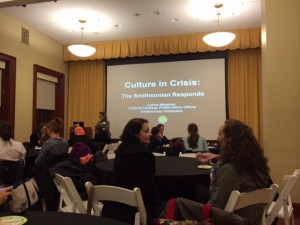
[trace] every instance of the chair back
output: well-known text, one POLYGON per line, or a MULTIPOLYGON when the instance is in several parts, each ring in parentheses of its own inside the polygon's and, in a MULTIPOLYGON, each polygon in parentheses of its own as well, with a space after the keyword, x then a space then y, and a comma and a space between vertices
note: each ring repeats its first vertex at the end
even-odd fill
POLYGON ((109 153, 111 154, 107 154, 107 159, 114 159, 116 155, 115 153, 109 153))
POLYGON ((121 143, 121 141, 120 141, 116 143, 112 143, 107 153, 107 155, 112 154, 114 154, 117 149, 121 143))
POLYGON ((183 157, 196 158, 196 153, 184 153, 180 152, 179 155, 179 157, 183 157))
POLYGON ((103 153, 107 154, 109 150, 112 146, 112 144, 105 144, 105 145, 102 150, 103 153))
MULTIPOLYGON (((267 220, 267 224, 272 224, 272 223, 277 216, 278 216, 285 219, 285 224, 289 224, 289 220, 292 215, 293 217, 293 209, 291 197, 291 192, 293 188, 298 180, 300 175, 300 169, 296 169, 293 173, 289 178, 286 184, 283 188, 277 200, 273 202, 273 203, 269 209, 268 212, 266 220, 267 220)), ((294 220, 294 218, 291 219, 294 220)))
POLYGON ((85 186, 89 197, 88 204, 88 212, 90 211, 90 207, 93 207, 95 215, 101 215, 101 210, 99 207, 98 201, 111 201, 126 204, 130 206, 137 207, 138 211, 135 217, 135 225, 141 224, 146 225, 147 223, 147 216, 143 200, 140 189, 136 187, 132 190, 127 189, 114 186, 104 185, 98 185, 94 186, 91 182, 86 182, 85 186))
POLYGON ((55 174, 53 180, 60 194, 59 207, 59 211, 65 212, 69 212, 85 214, 87 209, 78 192, 73 182, 70 177, 64 177, 58 174, 55 174))
POLYGON ((279 186, 277 184, 273 184, 268 188, 264 188, 255 190, 250 192, 240 193, 240 192, 236 190, 231 192, 231 194, 229 198, 225 207, 225 211, 232 212, 236 211, 237 210, 251 205, 260 204, 265 204, 264 211, 262 218, 262 224, 266 224, 266 218, 265 216, 268 209, 278 190, 279 186))
POLYGON ((14 183, 23 181, 24 165, 24 161, 25 160, 21 159, 17 161, 4 160, 0 161, 0 185, 3 186, 7 186, 14 185, 14 183))
POLYGON ((154 156, 166 156, 166 152, 161 153, 155 152, 153 152, 154 156))

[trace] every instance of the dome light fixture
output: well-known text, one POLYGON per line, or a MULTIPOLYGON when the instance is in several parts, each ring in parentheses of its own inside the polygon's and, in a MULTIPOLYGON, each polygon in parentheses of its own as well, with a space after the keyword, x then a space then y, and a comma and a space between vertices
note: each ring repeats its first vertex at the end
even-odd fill
POLYGON ((224 6, 223 5, 222 3, 216 3, 214 7, 218 9, 218 14, 217 12, 218 20, 218 27, 217 32, 215 32, 208 34, 203 37, 203 40, 207 45, 215 47, 221 47, 229 44, 234 40, 236 36, 234 33, 228 32, 221 32, 219 31, 220 23, 220 15, 219 9, 224 6))
POLYGON ((78 21, 82 24, 81 31, 82 37, 81 35, 82 43, 80 44, 76 44, 68 46, 68 50, 74 55, 80 57, 87 57, 93 55, 96 51, 97 50, 93 47, 88 45, 83 44, 83 31, 84 29, 83 24, 87 22, 85 21, 87 20, 81 19, 78 21))

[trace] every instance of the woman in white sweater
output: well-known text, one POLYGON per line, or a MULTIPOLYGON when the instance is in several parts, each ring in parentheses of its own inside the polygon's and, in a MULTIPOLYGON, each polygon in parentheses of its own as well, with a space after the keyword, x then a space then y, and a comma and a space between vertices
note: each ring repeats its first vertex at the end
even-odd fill
POLYGON ((20 142, 14 141, 12 138, 12 128, 11 123, 3 121, 5 122, 0 122, 0 160, 17 161, 21 159, 25 159, 26 150, 22 143, 20 142))

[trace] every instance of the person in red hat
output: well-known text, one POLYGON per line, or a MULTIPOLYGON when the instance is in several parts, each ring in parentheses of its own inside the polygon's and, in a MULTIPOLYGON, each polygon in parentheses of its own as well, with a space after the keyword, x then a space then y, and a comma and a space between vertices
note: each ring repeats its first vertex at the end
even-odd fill
POLYGON ((93 144, 92 140, 88 137, 87 137, 83 128, 79 126, 74 128, 74 135, 70 138, 68 142, 71 148, 74 144, 81 143, 82 143, 86 145, 90 148, 91 152, 93 149, 93 144))

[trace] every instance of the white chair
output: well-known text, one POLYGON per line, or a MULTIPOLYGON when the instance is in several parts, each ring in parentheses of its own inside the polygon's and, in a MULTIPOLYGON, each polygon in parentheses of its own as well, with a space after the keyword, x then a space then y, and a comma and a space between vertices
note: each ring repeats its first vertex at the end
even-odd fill
POLYGON ((103 147, 102 152, 106 154, 106 152, 110 151, 109 150, 112 146, 112 144, 107 144, 103 147))
POLYGON ((58 211, 63 212, 70 212, 77 213, 86 214, 87 208, 87 201, 82 201, 82 200, 73 182, 70 177, 64 177, 56 173, 53 179, 53 180, 60 194, 59 205, 58 211))
POLYGON ((295 225, 293 209, 292 201, 291 196, 291 192, 294 186, 299 178, 300 174, 300 169, 296 169, 293 173, 289 178, 286 184, 283 188, 277 200, 272 202, 268 210, 267 219, 267 225, 271 225, 276 216, 277 217, 285 220, 285 225, 289 225, 291 220, 291 225, 295 225))
POLYGON ((138 211, 135 216, 135 220, 134 225, 147 225, 147 216, 143 200, 140 189, 136 187, 132 190, 122 188, 114 186, 102 185, 98 185, 94 186, 91 182, 86 182, 85 186, 89 197, 88 203, 88 207, 87 212, 91 211, 90 207, 92 207, 95 215, 101 215, 101 209, 98 205, 98 201, 110 201, 117 202, 129 205, 135 207, 137 207, 138 211))
POLYGON ((179 155, 179 157, 183 157, 196 158, 196 153, 184 153, 180 152, 179 155))
POLYGON ((107 152, 107 156, 109 154, 114 154, 116 149, 118 148, 121 143, 121 141, 120 141, 116 143, 112 143, 110 148, 109 149, 108 154, 107 152))
POLYGON ((109 153, 111 154, 107 154, 107 159, 114 159, 116 155, 115 153, 109 153))
POLYGON ((155 152, 153 152, 154 156, 166 156, 166 152, 161 153, 155 152))
POLYGON ((262 218, 261 224, 266 225, 266 216, 265 216, 269 207, 277 192, 279 187, 277 184, 273 184, 268 188, 264 188, 255 190, 250 192, 240 193, 240 192, 236 190, 231 192, 231 194, 228 200, 224 210, 229 212, 233 212, 237 210, 251 205, 260 204, 265 204, 264 211, 262 218))

